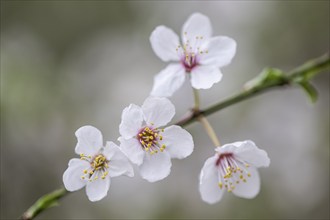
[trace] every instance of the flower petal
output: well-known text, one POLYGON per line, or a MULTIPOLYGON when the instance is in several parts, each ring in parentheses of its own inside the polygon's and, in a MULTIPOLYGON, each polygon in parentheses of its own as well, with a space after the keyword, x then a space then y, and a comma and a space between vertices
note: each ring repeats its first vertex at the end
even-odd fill
POLYGON ((120 148, 124 154, 128 157, 131 162, 137 165, 141 165, 142 164, 145 153, 145 152, 142 148, 141 144, 139 143, 137 139, 133 138, 129 139, 125 139, 121 137, 118 139, 120 142, 120 148))
POLYGON ((216 164, 217 156, 214 156, 207 159, 201 171, 200 176, 199 190, 201 195, 202 200, 210 204, 213 204, 220 201, 223 195, 223 190, 219 188, 218 184, 219 182, 218 177, 218 173, 216 164))
POLYGON ((132 137, 138 134, 140 128, 141 128, 143 120, 143 115, 141 107, 138 106, 133 104, 131 104, 123 110, 121 118, 121 122, 119 126, 119 131, 122 136, 127 139, 132 137))
POLYGON ((154 84, 151 93, 152 96, 164 97, 168 97, 173 95, 173 93, 181 87, 184 82, 186 77, 185 70, 181 64, 170 64, 154 77, 154 84))
POLYGON ((171 166, 171 162, 170 155, 166 152, 160 152, 152 155, 148 154, 146 154, 146 155, 142 165, 139 168, 142 178, 147 180, 150 182, 155 182, 163 179, 169 175, 170 174, 171 166))
POLYGON ((90 201, 94 202, 102 199, 106 196, 110 186, 110 178, 109 176, 104 179, 100 178, 96 179, 98 180, 93 180, 92 182, 88 182, 86 186, 86 193, 90 201))
POLYGON ((63 175, 63 182, 66 189, 66 190, 71 191, 75 191, 80 189, 86 185, 86 181, 81 179, 81 177, 84 173, 83 174, 83 170, 88 169, 90 166, 90 164, 86 161, 75 158, 69 161, 69 166, 66 170, 63 175))
POLYGON ((92 126, 83 126, 76 131, 75 134, 77 138, 78 142, 75 148, 75 152, 78 154, 84 154, 89 156, 93 156, 95 154, 100 150, 103 145, 103 138, 101 132, 96 128, 92 126))
POLYGON ((178 61, 179 57, 176 51, 176 48, 180 45, 179 40, 179 38, 176 33, 172 30, 164 26, 158 26, 152 33, 150 37, 150 42, 153 50, 158 57, 165 62, 172 60, 174 61, 178 61))
POLYGON ((163 126, 170 122, 170 121, 173 117, 175 113, 175 108, 173 104, 166 98, 154 97, 150 97, 145 100, 145 101, 142 106, 143 114, 144 112, 145 121, 146 121, 148 125, 152 125, 157 128, 158 127, 163 126))
POLYGON ((215 148, 215 151, 220 154, 233 153, 237 150, 237 148, 234 144, 237 142, 234 143, 226 144, 215 148))
POLYGON ((247 181, 246 182, 242 182, 238 184, 236 184, 235 188, 233 191, 234 194, 239 197, 250 199, 254 198, 259 192, 260 190, 260 179, 258 171, 254 168, 252 166, 249 170, 251 174, 251 177, 247 177, 247 181))
POLYGON ((201 48, 202 51, 208 51, 207 53, 203 53, 203 54, 199 56, 199 64, 206 65, 210 65, 218 67, 222 67, 227 65, 230 63, 236 52, 236 44, 235 40, 225 36, 220 36, 212 38, 204 43, 201 48))
POLYGON ((235 153, 234 151, 235 157, 236 157, 255 167, 268 167, 270 163, 270 160, 266 151, 263 150, 258 148, 253 141, 248 140, 246 141, 233 143, 234 146, 236 146, 235 153))
POLYGON ((112 142, 107 142, 103 152, 106 158, 110 161, 109 166, 109 173, 110 177, 114 177, 122 175, 126 175, 132 177, 134 176, 134 173, 133 168, 125 154, 121 151, 117 145, 112 142))
POLYGON ((108 141, 107 140, 106 145, 103 149, 102 153, 106 158, 106 159, 110 161, 114 156, 117 152, 117 150, 121 152, 121 151, 117 145, 113 142, 112 141, 108 141))
POLYGON ((193 13, 187 20, 184 24, 182 29, 182 33, 183 45, 189 39, 192 43, 194 46, 194 40, 198 37, 202 36, 204 40, 205 39, 208 39, 212 34, 212 28, 211 23, 208 17, 202 14, 198 13, 193 13))
POLYGON ((189 132, 188 132, 180 127, 180 126, 173 125, 164 129, 164 130, 163 134, 162 132, 163 140, 160 144, 165 144, 166 148, 166 151, 169 152, 172 158, 182 159, 188 156, 193 152, 194 144, 193 139, 189 132))
POLYGON ((191 74, 191 81, 192 87, 194 87, 196 89, 207 89, 211 88, 213 84, 219 82, 222 78, 222 74, 219 69, 215 66, 204 66, 200 65, 192 69, 191 74))

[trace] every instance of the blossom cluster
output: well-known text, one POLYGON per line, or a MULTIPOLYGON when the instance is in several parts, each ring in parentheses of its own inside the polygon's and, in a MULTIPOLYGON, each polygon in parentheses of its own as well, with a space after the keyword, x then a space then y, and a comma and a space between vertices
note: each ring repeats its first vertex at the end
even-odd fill
MULTIPOLYGON (((194 142, 192 136, 189 132, 177 125, 166 126, 172 119, 175 114, 175 107, 167 97, 172 96, 188 77, 194 89, 208 89, 221 80, 222 76, 220 68, 230 63, 236 52, 236 43, 233 39, 223 36, 212 37, 212 28, 209 18, 199 13, 193 13, 182 26, 181 43, 177 34, 169 28, 164 26, 159 26, 151 33, 150 40, 151 46, 156 55, 164 62, 172 62, 155 76, 154 83, 150 95, 141 106, 131 104, 123 110, 119 127, 119 146, 110 140, 104 144, 101 132, 93 126, 84 126, 78 129, 75 134, 78 141, 74 152, 81 157, 71 159, 63 176, 64 187, 69 191, 75 191, 85 187, 87 195, 90 201, 98 201, 105 197, 109 189, 112 177, 123 175, 134 177, 133 165, 135 165, 142 178, 150 182, 160 181, 168 176, 171 170, 171 158, 182 159, 192 154, 194 147, 194 142)), ((212 204, 221 200, 224 191, 231 192, 237 196, 244 198, 254 198, 260 191, 260 180, 257 168, 269 166, 270 161, 266 152, 258 148, 254 142, 247 140, 216 147, 214 155, 207 159, 201 171, 199 179, 199 190, 203 201, 212 204)))

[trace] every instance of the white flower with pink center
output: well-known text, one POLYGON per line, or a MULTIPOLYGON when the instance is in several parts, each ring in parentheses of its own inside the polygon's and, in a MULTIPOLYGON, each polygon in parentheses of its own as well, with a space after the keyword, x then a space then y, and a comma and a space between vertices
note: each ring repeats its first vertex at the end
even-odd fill
POLYGON ((182 39, 182 43, 180 43, 178 35, 172 30, 164 26, 158 26, 152 33, 150 37, 151 46, 158 57, 165 62, 172 61, 177 62, 170 64, 158 74, 154 77, 154 85, 150 95, 164 97, 171 96, 175 91, 181 87, 187 76, 189 76, 192 87, 196 89, 207 89, 211 88, 213 84, 218 82, 222 79, 222 74, 219 69, 229 64, 234 56, 236 51, 236 42, 231 38, 224 36, 211 37, 212 33, 212 28, 208 17, 199 13, 193 13, 188 19, 183 26, 181 35, 182 39))
POLYGON ((124 109, 122 115, 122 120, 119 129, 121 136, 118 140, 121 142, 120 147, 121 149, 134 164, 138 165, 141 176, 150 182, 154 182, 163 179, 169 175, 171 167, 171 158, 183 159, 191 154, 194 146, 192 136, 185 130, 178 126, 174 125, 163 128, 173 117, 175 113, 175 109, 172 103, 167 98, 149 97, 145 101, 141 107, 136 105, 132 104, 124 109))
POLYGON ((206 202, 212 204, 220 201, 223 195, 224 191, 232 192, 234 194, 239 197, 251 199, 255 197, 260 192, 260 177, 257 168, 262 167, 268 167, 270 163, 270 159, 265 151, 260 149, 251 141, 245 141, 241 142, 237 142, 225 145, 221 147, 217 147, 215 155, 207 159, 201 171, 199 188, 202 199, 206 202))
POLYGON ((134 176, 133 168, 126 156, 122 153, 117 145, 112 142, 107 142, 105 147, 103 144, 103 138, 101 133, 97 128, 90 126, 83 126, 77 130, 75 134, 78 140, 75 150, 76 153, 80 155, 80 159, 76 158, 70 160, 67 168, 63 175, 63 180, 66 190, 71 191, 76 191, 86 186, 86 193, 90 201, 96 201, 100 200, 106 196, 110 186, 110 178, 122 175, 126 175, 131 177, 134 176))

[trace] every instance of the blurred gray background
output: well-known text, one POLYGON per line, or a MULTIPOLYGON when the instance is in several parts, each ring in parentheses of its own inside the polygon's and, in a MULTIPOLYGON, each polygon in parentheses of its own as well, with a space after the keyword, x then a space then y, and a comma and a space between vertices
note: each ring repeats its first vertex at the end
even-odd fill
MULTIPOLYGON (((237 53, 230 66, 222 68, 224 79, 209 90, 201 91, 202 106, 205 107, 240 91, 244 83, 255 76, 266 66, 279 68, 288 71, 307 60, 321 55, 329 51, 329 1, 162 1, 158 2, 146 1, 1 1, 1 219, 16 218, 42 195, 62 186, 62 175, 70 159, 77 156, 73 153, 76 142, 74 131, 87 123, 102 130, 105 139, 115 141, 119 135, 118 128, 122 110, 131 103, 140 105, 151 91, 154 75, 166 66, 152 51, 149 41, 150 34, 157 25, 165 25, 178 32, 189 15, 197 11, 208 15, 213 25, 214 35, 228 35, 238 42, 237 53)), ((184 160, 173 160, 172 173, 165 180, 155 183, 144 181, 137 172, 134 178, 122 177, 113 179, 108 196, 100 202, 91 203, 83 190, 71 194, 62 200, 59 207, 53 208, 39 216, 44 219, 143 218, 228 219, 232 218, 269 219, 312 219, 329 218, 329 73, 322 73, 312 81, 320 92, 319 101, 314 105, 310 104, 302 90, 298 88, 275 90, 230 107, 209 117, 223 144, 250 139, 267 151, 271 159, 271 167, 261 169, 262 188, 258 197, 252 200, 241 199, 227 193, 221 202, 211 206, 201 201, 198 189, 198 176, 204 161, 214 153, 212 144, 200 125, 195 123, 187 127, 194 137, 195 149, 192 155, 184 160)), ((178 110, 173 122, 180 118, 193 103, 191 87, 187 84, 171 98, 178 110)))

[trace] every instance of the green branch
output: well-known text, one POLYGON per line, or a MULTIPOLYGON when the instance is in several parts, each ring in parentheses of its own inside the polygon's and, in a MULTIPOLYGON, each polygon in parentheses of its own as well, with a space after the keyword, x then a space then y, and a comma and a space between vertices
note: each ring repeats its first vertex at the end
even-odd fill
MULTIPOLYGON (((286 74, 279 70, 275 69, 266 69, 257 77, 246 84, 242 92, 234 96, 203 110, 199 110, 193 109, 189 116, 175 124, 185 126, 186 126, 198 119, 202 115, 206 116, 210 115, 227 107, 240 102, 275 87, 281 87, 287 85, 300 85, 307 93, 310 97, 312 101, 315 101, 317 97, 316 89, 309 83, 310 79, 330 66, 330 62, 329 55, 324 55, 324 56, 314 59, 286 74)), ((28 220, 32 219, 45 210, 58 204, 58 201, 68 193, 64 188, 61 188, 43 196, 39 199, 21 216, 21 219, 28 220)))
POLYGON ((65 188, 61 188, 43 196, 36 201, 21 217, 22 220, 30 220, 37 216, 38 214, 47 209, 58 205, 58 200, 68 194, 69 192, 64 189, 65 188))
POLYGON ((312 102, 315 102, 317 98, 317 90, 311 85, 310 81, 314 76, 325 70, 329 68, 330 64, 329 54, 327 54, 313 60, 309 61, 295 69, 286 74, 278 69, 274 69, 268 68, 263 70, 261 74, 252 80, 245 84, 244 88, 242 92, 227 99, 223 101, 213 105, 203 110, 195 111, 193 109, 189 116, 176 123, 178 125, 182 126, 186 126, 193 122, 197 120, 199 115, 207 116, 219 111, 225 108, 245 100, 254 96, 260 94, 273 88, 278 87, 298 85, 302 87, 308 94, 312 102))

